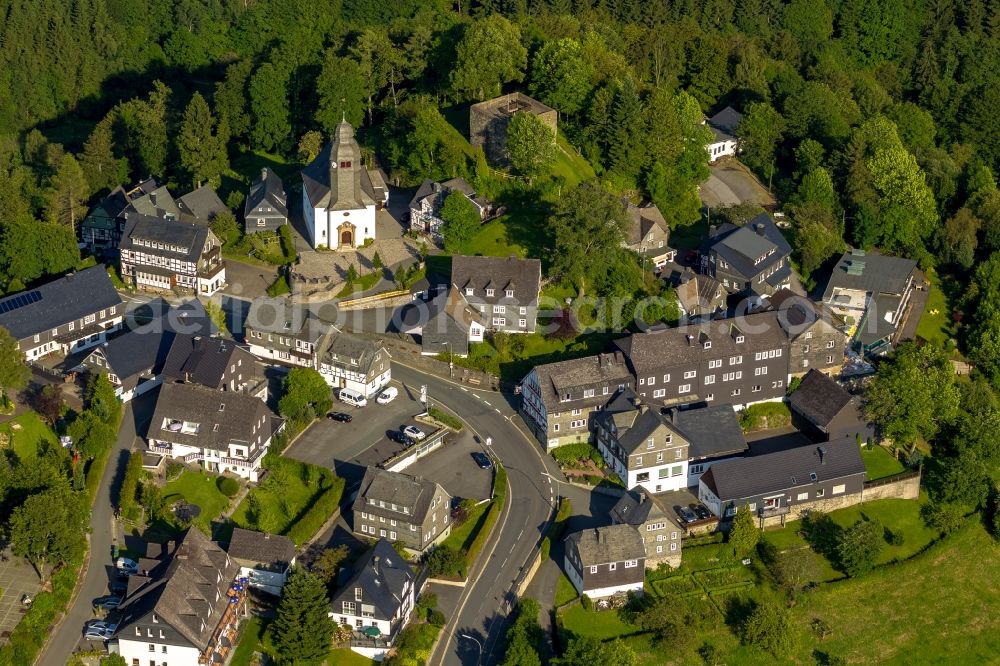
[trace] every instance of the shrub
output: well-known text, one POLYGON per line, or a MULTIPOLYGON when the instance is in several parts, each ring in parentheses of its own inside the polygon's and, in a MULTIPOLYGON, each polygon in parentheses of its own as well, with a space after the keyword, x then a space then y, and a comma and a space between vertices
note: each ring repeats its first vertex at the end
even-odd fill
POLYGON ((859 521, 842 532, 836 547, 837 558, 840 568, 851 577, 861 575, 873 569, 881 552, 883 541, 883 527, 876 521, 859 521))
POLYGON ((433 407, 428 410, 428 415, 432 418, 456 431, 461 431, 463 427, 463 423, 457 418, 436 407, 433 407))
POLYGON ((584 609, 584 610, 588 611, 592 610, 593 604, 592 600, 588 595, 584 594, 581 599, 581 603, 584 609))
POLYGON ((897 530, 893 530, 886 526, 883 533, 884 538, 887 543, 892 546, 902 546, 905 540, 903 531, 897 530))
POLYGON ((230 499, 240 492, 240 484, 235 478, 224 476, 220 476, 217 480, 217 486, 220 492, 230 499))
POLYGON ((754 404, 740 413, 740 424, 744 431, 749 431, 782 427, 789 425, 791 421, 791 414, 787 404, 779 402, 754 404))
POLYGON ((604 463, 599 451, 589 442, 580 442, 556 447, 550 451, 550 455, 558 462, 562 465, 569 465, 588 458, 594 461, 599 467, 603 467, 604 463))
POLYGON ((432 549, 427 558, 427 564, 430 574, 436 576, 443 575, 458 576, 465 565, 465 557, 462 551, 446 545, 439 545, 432 549))
POLYGON ((446 618, 444 614, 441 610, 434 608, 428 615, 428 623, 433 625, 440 626, 444 626, 447 622, 446 618))
POLYGON ((772 601, 766 601, 756 605, 747 618, 742 627, 741 636, 745 644, 764 650, 776 656, 782 656, 789 653, 793 646, 793 636, 790 630, 790 622, 788 609, 772 601))

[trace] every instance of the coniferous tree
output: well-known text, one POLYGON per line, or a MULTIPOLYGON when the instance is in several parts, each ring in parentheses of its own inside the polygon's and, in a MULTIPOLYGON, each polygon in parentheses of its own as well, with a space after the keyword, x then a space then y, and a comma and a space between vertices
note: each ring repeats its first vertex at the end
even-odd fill
POLYGON ((216 85, 213 103, 220 122, 224 122, 229 129, 231 137, 239 141, 245 140, 249 133, 251 120, 247 107, 248 92, 250 75, 253 70, 253 63, 249 60, 241 60, 230 65, 226 70, 225 78, 216 85))
POLYGON ((54 224, 64 225, 73 230, 86 214, 86 200, 89 190, 88 184, 80 165, 72 155, 66 154, 61 159, 46 194, 46 217, 48 221, 54 224))
POLYGON ((127 176, 127 162, 123 159, 116 158, 114 152, 114 146, 113 125, 116 117, 111 113, 98 123, 84 145, 84 152, 80 155, 79 162, 88 182, 88 195, 92 196, 98 192, 112 189, 126 180, 127 176))
POLYGON ((268 62, 259 67, 250 80, 249 95, 253 116, 251 128, 251 140, 253 145, 266 151, 272 151, 289 141, 291 137, 291 129, 288 99, 288 76, 272 64, 268 62))
POLYGON ((224 139, 225 131, 221 134, 208 106, 201 94, 196 92, 192 97, 185 111, 177 141, 177 145, 181 166, 195 187, 200 187, 203 182, 215 182, 228 167, 228 161, 224 139))
POLYGON ((284 588, 272 628, 274 645, 281 661, 290 664, 321 664, 330 650, 334 625, 329 616, 329 603, 324 582, 316 575, 297 569, 291 574, 284 588))

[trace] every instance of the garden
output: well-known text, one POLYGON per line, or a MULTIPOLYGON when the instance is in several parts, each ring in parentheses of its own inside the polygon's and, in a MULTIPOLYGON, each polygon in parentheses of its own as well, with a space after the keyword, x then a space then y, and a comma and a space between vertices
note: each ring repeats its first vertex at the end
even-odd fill
POLYGON ((889 449, 879 445, 868 446, 861 445, 861 454, 866 470, 867 480, 877 480, 905 472, 907 467, 897 459, 889 449))
POLYGON ((0 427, 0 447, 4 448, 9 447, 16 453, 21 460, 29 460, 36 457, 43 443, 54 445, 58 443, 58 438, 51 428, 47 425, 37 413, 30 411, 26 411, 0 427))
POLYGON ((208 535, 212 535, 212 523, 229 507, 230 499, 220 488, 221 480, 227 478, 191 469, 183 469, 176 478, 168 482, 163 490, 163 501, 165 510, 160 513, 165 522, 175 530, 183 530, 189 522, 195 525, 208 535), (194 505, 198 507, 197 515, 191 520, 184 514, 178 515, 169 509, 180 502, 187 505, 194 505))

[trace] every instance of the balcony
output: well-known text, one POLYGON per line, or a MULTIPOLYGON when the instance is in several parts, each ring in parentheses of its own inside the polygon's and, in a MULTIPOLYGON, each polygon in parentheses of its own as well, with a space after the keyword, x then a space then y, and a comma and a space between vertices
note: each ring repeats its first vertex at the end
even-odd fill
POLYGON ((759 517, 764 519, 774 517, 785 515, 790 512, 790 507, 786 505, 785 506, 769 507, 761 507, 758 511, 759 517))
POLYGON ((201 452, 194 452, 184 455, 182 459, 184 463, 188 463, 202 460, 204 457, 201 452))
POLYGON ((168 444, 156 444, 150 443, 149 448, 149 452, 172 456, 172 446, 168 444))

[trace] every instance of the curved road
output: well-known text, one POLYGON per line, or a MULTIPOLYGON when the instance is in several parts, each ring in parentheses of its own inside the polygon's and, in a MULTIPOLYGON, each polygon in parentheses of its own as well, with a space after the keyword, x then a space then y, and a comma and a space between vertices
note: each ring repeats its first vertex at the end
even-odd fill
POLYGON ((472 389, 450 381, 426 374, 394 361, 392 377, 416 392, 426 384, 430 403, 443 405, 463 418, 481 439, 492 437, 492 451, 502 462, 508 474, 508 490, 504 510, 462 593, 456 613, 450 618, 428 663, 434 666, 488 666, 498 663, 502 657, 505 622, 514 598, 513 587, 534 553, 552 516, 552 508, 556 500, 554 487, 544 473, 562 477, 553 460, 542 452, 541 447, 512 421, 520 418, 500 393, 472 389), (472 635, 482 647, 482 658, 476 642, 463 636, 472 635))

